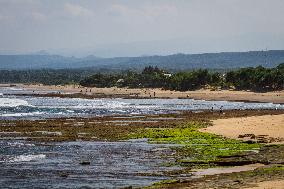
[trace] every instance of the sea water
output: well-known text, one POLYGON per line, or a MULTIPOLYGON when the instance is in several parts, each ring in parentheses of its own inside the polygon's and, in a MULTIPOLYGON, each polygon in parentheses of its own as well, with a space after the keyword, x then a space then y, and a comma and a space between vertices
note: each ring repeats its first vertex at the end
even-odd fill
MULTIPOLYGON (((1 187, 6 188, 106 188, 117 188, 129 186, 138 187, 146 186, 152 183, 169 178, 165 176, 164 171, 169 171, 179 169, 181 167, 166 167, 165 163, 174 162, 173 152, 168 145, 156 144, 148 144, 145 140, 139 141, 105 142, 91 142, 81 141, 54 143, 43 143, 10 138, 9 140, 5 139, 0 139, 0 179, 1 187), (90 165, 80 165, 82 161, 90 162, 90 165)), ((39 119, 63 117, 87 117, 113 115, 128 115, 173 113, 177 113, 183 110, 200 110, 223 109, 284 109, 284 105, 269 103, 251 103, 219 101, 210 101, 187 99, 92 99, 37 97, 29 96, 17 96, 12 94, 22 93, 21 89, 5 88, 0 89, 0 119, 39 119)))
POLYGON ((82 187, 101 188, 119 188, 129 186, 137 187, 146 186, 150 184, 168 178, 162 174, 166 171, 181 169, 178 167, 168 167, 164 165, 167 162, 174 162, 174 158, 171 157, 172 151, 164 145, 149 144, 145 142, 126 141, 122 142, 81 142, 43 143, 12 140, 14 141, 0 140, 0 164, 1 168, 0 175, 0 179, 1 187, 6 188, 78 188, 82 187), (91 163, 88 165, 81 165, 82 160, 91 163), (160 158, 162 154, 166 158, 160 158))
POLYGON ((284 109, 284 105, 269 103, 257 103, 239 102, 217 101, 211 101, 188 99, 113 99, 109 98, 97 99, 68 98, 48 97, 20 96, 13 95, 12 92, 17 93, 19 89, 15 91, 7 88, 3 89, 0 88, 0 119, 33 119, 67 117, 87 117, 111 115, 159 114, 168 113, 176 113, 185 110, 191 110, 195 111, 200 110, 209 110, 213 109, 218 110, 221 108, 224 110, 235 109, 284 109))

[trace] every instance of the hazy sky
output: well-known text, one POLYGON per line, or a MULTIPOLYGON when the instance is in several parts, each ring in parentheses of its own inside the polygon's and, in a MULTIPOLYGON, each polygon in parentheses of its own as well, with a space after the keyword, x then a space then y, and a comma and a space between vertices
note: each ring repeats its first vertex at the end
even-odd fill
MULTIPOLYGON (((127 47, 129 51, 129 55, 133 55, 132 50, 137 46, 135 53, 146 54, 179 52, 194 53, 198 52, 237 51, 267 49, 284 49, 284 0, 0 0, 0 53, 9 53, 14 52, 23 53, 42 50, 61 51, 65 50, 82 51, 88 49, 92 52, 97 52, 99 56, 102 50, 124 49, 122 55, 127 53, 127 47)), ((113 53, 105 56, 117 55, 113 53)))

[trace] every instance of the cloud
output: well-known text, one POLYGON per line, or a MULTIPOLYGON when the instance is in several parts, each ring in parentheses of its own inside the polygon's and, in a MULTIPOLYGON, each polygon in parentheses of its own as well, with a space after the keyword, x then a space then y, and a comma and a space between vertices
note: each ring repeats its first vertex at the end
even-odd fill
POLYGON ((0 21, 9 21, 7 20, 11 19, 11 17, 7 15, 1 14, 0 15, 0 21))
POLYGON ((65 3, 64 6, 64 11, 69 14, 76 17, 79 16, 92 16, 93 14, 94 13, 90 10, 86 8, 79 5, 69 3, 65 3))
POLYGON ((112 15, 119 16, 117 15, 124 16, 130 16, 128 17, 135 16, 152 17, 156 17, 166 15, 174 15, 178 13, 177 7, 176 7, 172 5, 165 4, 161 5, 149 5, 138 7, 131 7, 126 5, 120 4, 112 4, 110 7, 108 12, 112 15))
POLYGON ((44 14, 39 12, 33 12, 32 11, 31 16, 34 20, 41 21, 48 19, 46 18, 48 17, 44 14))
POLYGON ((273 41, 270 38, 258 37, 259 43, 263 43, 266 46, 276 49, 283 46, 284 29, 284 6, 284 0, 252 0, 248 1, 240 0, 174 0, 80 0, 0 0, 0 50, 19 49, 34 50, 53 48, 78 48, 78 43, 82 46, 93 46, 117 43, 130 43, 138 41, 154 41, 173 40, 171 48, 173 50, 186 48, 190 51, 201 49, 200 46, 205 51, 216 44, 215 48, 226 48, 231 51, 238 47, 233 43, 216 43, 217 39, 228 39, 253 33, 255 35, 249 35, 243 43, 244 46, 250 46, 252 38, 259 33, 264 33, 276 39, 278 35, 283 37, 273 41), (176 38, 181 39, 185 42, 175 46, 174 42, 176 38), (196 45, 190 42, 195 39, 201 43, 196 45), (210 38, 214 40, 211 45, 204 42, 210 41, 210 38), (275 44, 269 46, 265 44, 275 44))

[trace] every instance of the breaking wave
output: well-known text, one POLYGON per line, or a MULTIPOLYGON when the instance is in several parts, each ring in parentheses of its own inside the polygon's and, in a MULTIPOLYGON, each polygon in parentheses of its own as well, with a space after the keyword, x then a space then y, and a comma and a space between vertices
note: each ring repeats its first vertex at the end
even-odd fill
POLYGON ((8 161, 10 162, 27 162, 37 160, 46 158, 46 155, 42 154, 37 154, 39 155, 20 155, 13 158, 8 161))
POLYGON ((30 106, 28 102, 24 100, 20 99, 3 98, 2 98, 0 98, 0 107, 11 107, 26 106, 30 106))
POLYGON ((44 114, 46 112, 31 112, 29 113, 12 113, 0 114, 0 117, 21 117, 32 116, 36 116, 44 114))

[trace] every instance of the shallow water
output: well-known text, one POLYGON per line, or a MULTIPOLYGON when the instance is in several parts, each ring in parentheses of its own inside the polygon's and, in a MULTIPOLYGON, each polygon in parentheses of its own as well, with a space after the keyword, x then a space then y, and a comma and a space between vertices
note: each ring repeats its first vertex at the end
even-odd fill
MULTIPOLYGON (((96 188, 116 188, 130 186, 138 187, 150 185, 152 183, 168 178, 164 176, 162 172, 180 168, 162 166, 163 163, 167 163, 175 161, 171 156, 174 152, 169 149, 169 145, 155 144, 147 144, 145 140, 139 141, 135 140, 120 142, 80 142, 46 143, 29 142, 19 138, 15 138, 15 133, 12 132, 8 133, 0 133, 1 138, 0 143, 0 187, 7 188, 75 188, 85 187, 96 188), (80 165, 82 161, 90 162, 90 165, 80 165), (149 176, 154 173, 159 176, 149 176)), ((177 113, 182 110, 190 110, 199 111, 211 109, 240 109, 284 109, 284 105, 268 103, 251 103, 216 101, 209 101, 186 99, 89 99, 67 98, 35 97, 6 95, 9 94, 24 93, 21 89, 13 88, 0 88, 0 119, 40 119, 62 117, 86 117, 95 116, 118 115, 123 120, 115 121, 119 124, 128 124, 128 116, 139 117, 143 114, 177 113)), ((157 118, 149 120, 151 122, 156 122, 161 119, 165 120, 175 118, 157 118)), ((47 134, 61 134, 42 131, 37 131, 47 134)))
POLYGON ((284 109, 284 105, 268 103, 250 103, 238 102, 216 101, 210 101, 187 99, 91 99, 69 98, 36 97, 5 95, 13 92, 15 93, 19 91, 0 88, 0 93, 4 93, 0 97, 0 119, 32 119, 45 118, 68 117, 80 116, 81 117, 113 115, 132 115, 151 114, 174 113, 184 110, 210 110, 211 108, 219 110, 221 107, 225 110, 230 109, 284 109))
POLYGON ((50 143, 46 144, 23 141, 10 141, 0 141, 0 164, 1 168, 0 175, 0 179, 1 187, 5 188, 9 186, 11 188, 58 188, 62 187, 71 188, 77 188, 85 186, 95 188, 116 188, 128 186, 140 187, 145 186, 163 179, 168 179, 164 176, 142 176, 146 173, 151 173, 162 174, 163 171, 177 169, 177 167, 162 167, 162 163, 174 161, 171 157, 172 151, 165 145, 160 145, 148 144, 144 141, 105 142, 76 142, 50 143), (82 161, 90 162, 90 165, 80 165, 82 161), (167 158, 161 158, 161 155, 167 155, 167 158))

